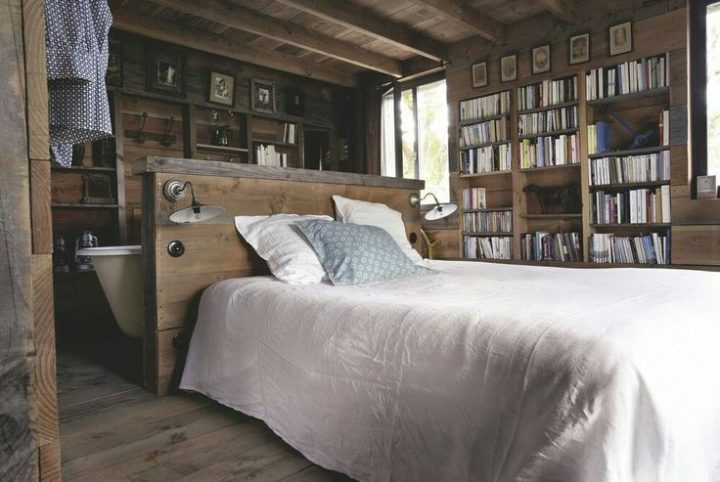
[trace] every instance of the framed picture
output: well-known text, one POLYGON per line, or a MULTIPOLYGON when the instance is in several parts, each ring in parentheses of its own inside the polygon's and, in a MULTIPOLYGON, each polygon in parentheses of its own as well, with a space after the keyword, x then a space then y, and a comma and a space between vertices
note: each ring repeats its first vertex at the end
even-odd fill
POLYGON ((148 60, 147 77, 148 90, 178 96, 184 96, 184 58, 180 53, 170 50, 151 49, 147 56, 148 60))
POLYGON ((544 45, 533 48, 531 52, 531 70, 533 75, 550 72, 551 68, 551 48, 549 44, 544 45))
POLYGON ((517 70, 517 55, 509 55, 501 58, 500 64, 501 72, 501 82, 509 82, 517 80, 518 75, 517 70))
POLYGON ((211 70, 209 80, 209 95, 208 100, 211 102, 232 107, 234 103, 235 76, 212 71, 211 70))
POLYGON ((105 79, 106 85, 112 87, 122 87, 123 81, 123 53, 122 44, 117 40, 111 38, 109 41, 108 65, 105 79))
POLYGON ((569 64, 573 65, 585 63, 590 61, 590 33, 586 33, 570 37, 568 49, 569 53, 569 64))
POLYGON ((274 83, 271 81, 260 79, 252 79, 251 86, 251 102, 252 110, 263 112, 274 113, 276 108, 275 105, 275 90, 274 83))
POLYGON ((473 64, 471 69, 472 75, 472 82, 473 88, 483 87, 488 85, 488 81, 487 62, 473 64))
POLYGON ((632 22, 628 21, 628 22, 623 23, 612 26, 609 29, 609 48, 611 56, 618 55, 631 52, 633 50, 632 31, 632 22))

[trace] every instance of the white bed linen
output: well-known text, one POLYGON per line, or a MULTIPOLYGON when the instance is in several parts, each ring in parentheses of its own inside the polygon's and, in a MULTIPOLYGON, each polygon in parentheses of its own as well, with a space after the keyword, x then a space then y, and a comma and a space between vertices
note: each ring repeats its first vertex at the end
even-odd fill
POLYGON ((267 277, 227 280, 210 287, 203 295, 181 385, 262 420, 299 451, 318 464, 366 481, 490 481, 522 480, 585 481, 720 481, 720 287, 720 273, 673 270, 624 269, 580 270, 437 261, 430 264, 437 274, 361 287, 292 286, 267 277))

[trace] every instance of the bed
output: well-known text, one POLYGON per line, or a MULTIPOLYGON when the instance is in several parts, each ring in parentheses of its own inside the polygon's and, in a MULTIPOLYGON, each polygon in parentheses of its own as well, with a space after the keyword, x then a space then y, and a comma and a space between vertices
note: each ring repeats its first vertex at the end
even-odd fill
POLYGON ((357 287, 339 287, 326 284, 295 286, 264 276, 225 280, 210 287, 203 294, 180 388, 205 394, 223 404, 260 419, 313 462, 363 481, 484 481, 529 480, 578 481, 720 481, 720 363, 719 274, 678 270, 617 269, 568 269, 462 262, 432 261, 429 275, 357 287))

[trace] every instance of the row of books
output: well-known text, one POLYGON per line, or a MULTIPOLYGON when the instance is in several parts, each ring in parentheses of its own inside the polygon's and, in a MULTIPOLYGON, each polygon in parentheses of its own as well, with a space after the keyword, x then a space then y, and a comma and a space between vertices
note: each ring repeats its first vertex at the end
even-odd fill
POLYGON ((486 209, 486 189, 481 187, 476 187, 474 188, 467 188, 463 190, 463 208, 467 210, 468 209, 486 209))
POLYGON ((576 133, 571 135, 563 135, 552 137, 541 137, 530 139, 523 139, 521 143, 520 154, 520 168, 524 169, 540 167, 573 164, 579 163, 579 137, 576 133))
POLYGON ((611 143, 610 139, 611 133, 611 126, 609 122, 600 121, 595 124, 591 124, 587 126, 588 140, 588 154, 592 155, 611 151, 611 143))
POLYGON ((643 234, 632 236, 621 236, 613 234, 600 234, 596 233, 591 236, 590 242, 591 246, 590 257, 591 262, 598 263, 643 264, 652 264, 667 265, 671 263, 670 237, 657 233, 643 234))
POLYGON ((290 144, 296 144, 296 124, 292 123, 283 123, 283 133, 282 142, 290 144))
POLYGON ((671 222, 670 205, 670 186, 664 185, 659 188, 651 189, 637 189, 614 193, 608 193, 602 190, 596 192, 591 197, 592 222, 596 224, 634 224, 657 223, 667 223, 671 222))
POLYGON ((255 151, 255 158, 257 165, 266 166, 283 167, 287 167, 288 159, 288 154, 277 151, 274 145, 265 145, 261 144, 256 146, 255 151))
POLYGON ((489 212, 467 213, 463 214, 463 231, 469 233, 508 233, 512 234, 512 211, 493 211, 489 212))
POLYGON ((528 114, 523 114, 518 117, 518 131, 519 135, 526 135, 541 134, 547 132, 577 128, 578 124, 578 111, 577 106, 573 106, 528 114))
POLYGON ((512 246, 513 238, 500 236, 496 237, 478 237, 466 236, 464 240, 464 252, 465 258, 472 259, 512 259, 512 246))
POLYGON ((495 94, 471 99, 460 102, 460 121, 463 122, 481 119, 501 115, 509 114, 510 110, 510 91, 506 91, 495 94))
POLYGON ((521 111, 551 106, 568 102, 577 101, 578 97, 577 76, 573 76, 567 78, 555 80, 548 80, 535 84, 517 88, 518 102, 518 109, 521 111))
POLYGON ((588 100, 592 100, 644 91, 669 86, 670 82, 669 65, 669 54, 656 56, 628 62, 614 66, 594 69, 586 74, 586 96, 588 100))
POLYGON ((643 155, 590 159, 590 185, 603 185, 648 182, 670 181, 670 151, 662 151, 662 152, 643 155))
POLYGON ((521 255, 523 260, 549 260, 567 262, 578 262, 583 261, 581 239, 580 234, 576 232, 552 234, 546 231, 537 231, 539 232, 525 234, 521 239, 521 255))
POLYGON ((461 151, 462 174, 473 174, 494 172, 501 171, 510 171, 512 167, 512 146, 509 144, 500 144, 502 145, 489 146, 461 151))
POLYGON ((496 142, 507 141, 509 137, 509 121, 502 119, 498 119, 462 127, 461 132, 461 147, 467 147, 496 142))

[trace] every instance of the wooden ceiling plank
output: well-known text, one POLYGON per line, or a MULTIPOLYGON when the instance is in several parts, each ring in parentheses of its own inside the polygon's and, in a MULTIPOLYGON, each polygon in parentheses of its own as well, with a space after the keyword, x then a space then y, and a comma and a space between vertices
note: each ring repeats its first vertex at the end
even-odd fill
POLYGON ((431 10, 436 14, 453 19, 471 29, 488 40, 497 44, 506 44, 506 33, 504 25, 488 16, 469 6, 460 0, 412 0, 416 3, 424 6, 431 10))
POLYGON ((240 44, 223 37, 199 30, 139 14, 125 9, 116 8, 112 10, 114 28, 154 39, 221 56, 274 69, 339 85, 352 87, 357 84, 355 77, 344 73, 312 65, 303 60, 277 52, 254 48, 244 43, 240 44))
POLYGON ((386 41, 416 54, 438 61, 446 59, 446 48, 443 44, 412 29, 396 22, 392 22, 366 8, 360 7, 349 2, 338 2, 334 0, 275 0, 281 3, 323 19, 340 24, 352 29, 358 30, 376 38, 386 41))
POLYGON ((568 23, 577 23, 577 13, 572 0, 537 0, 544 8, 560 19, 568 23))
POLYGON ((318 32, 309 30, 298 24, 262 15, 238 5, 224 4, 215 0, 204 0, 200 2, 192 0, 149 0, 154 3, 200 18, 236 29, 252 33, 308 50, 314 51, 360 67, 396 77, 402 77, 402 67, 398 61, 367 50, 354 44, 342 41, 318 32))

